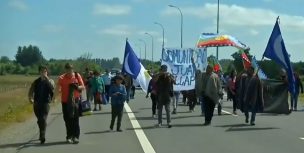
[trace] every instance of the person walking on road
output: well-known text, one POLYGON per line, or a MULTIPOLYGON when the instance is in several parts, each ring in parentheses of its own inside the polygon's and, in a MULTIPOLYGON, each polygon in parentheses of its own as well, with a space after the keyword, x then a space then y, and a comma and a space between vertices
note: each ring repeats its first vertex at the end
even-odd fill
POLYGON ((102 78, 105 85, 105 90, 107 101, 109 101, 109 90, 111 86, 111 82, 112 76, 107 68, 105 71, 105 74, 102 75, 102 78))
POLYGON ((167 71, 167 67, 166 65, 162 65, 159 73, 157 77, 156 86, 157 86, 157 90, 158 104, 157 103, 158 111, 158 126, 161 127, 162 125, 162 110, 164 105, 165 107, 167 119, 167 124, 168 128, 170 128, 172 127, 171 123, 170 108, 170 101, 172 96, 173 98, 173 87, 174 81, 173 76, 169 73, 167 71))
POLYGON ((249 112, 251 112, 250 125, 255 125, 255 120, 256 114, 257 112, 261 112, 263 111, 264 103, 263 96, 262 85, 260 79, 254 73, 254 69, 255 68, 251 67, 249 69, 248 67, 247 74, 248 74, 245 85, 244 101, 243 99, 244 105, 243 103, 244 109, 243 107, 246 119, 245 117, 245 122, 248 123, 249 121, 249 112))
POLYGON ((128 74, 125 73, 124 76, 124 83, 126 90, 127 94, 126 98, 126 102, 128 103, 130 99, 130 95, 131 89, 133 85, 133 81, 132 77, 128 74))
POLYGON ((291 110, 293 111, 297 111, 298 95, 299 97, 300 90, 303 95, 303 86, 300 78, 298 73, 294 72, 295 82, 295 95, 292 95, 291 93, 291 110))
POLYGON ((122 120, 124 103, 126 99, 127 94, 126 89, 124 85, 122 85, 123 79, 123 77, 119 75, 114 77, 115 82, 116 83, 111 86, 109 91, 109 95, 111 98, 111 106, 112 110, 111 111, 112 117, 110 125, 110 130, 113 131, 114 124, 116 117, 118 118, 117 121, 117 125, 116 129, 118 132, 122 132, 121 126, 121 122, 122 120))
POLYGON ((230 98, 232 99, 233 103, 233 113, 234 115, 238 114, 236 112, 237 107, 236 94, 236 71, 234 70, 232 71, 231 71, 228 81, 228 87, 227 92, 230 93, 230 98))
POLYGON ((48 76, 48 72, 47 67, 43 66, 40 66, 39 69, 40 77, 35 80, 31 85, 28 95, 29 101, 34 104, 33 105, 35 115, 37 118, 37 122, 39 129, 39 134, 40 132, 39 139, 41 144, 45 144, 45 138, 47 122, 47 118, 49 111, 50 107, 49 104, 52 100, 54 95, 54 82, 48 76))
POLYGON ((152 100, 152 117, 155 118, 156 118, 156 110, 158 101, 157 94, 156 78, 156 77, 157 76, 153 75, 151 80, 150 81, 148 86, 148 90, 146 96, 147 99, 149 96, 150 93, 151 102, 152 100))
POLYGON ((85 87, 81 76, 79 73, 74 72, 73 67, 70 63, 66 63, 65 66, 66 73, 65 73, 59 77, 58 82, 58 89, 60 93, 61 91, 61 97, 63 116, 65 122, 66 130, 67 134, 66 139, 68 143, 75 143, 75 144, 79 143, 80 130, 79 121, 79 112, 80 114, 78 107, 79 107, 81 91, 86 88, 85 87))
POLYGON ((220 96, 222 93, 222 89, 221 85, 220 80, 217 74, 213 72, 213 70, 212 66, 208 65, 206 71, 206 75, 202 78, 203 82, 202 82, 204 85, 202 89, 203 93, 202 92, 203 96, 205 109, 205 121, 204 125, 206 126, 211 124, 211 121, 212 119, 215 106, 219 102, 220 96))
POLYGON ((94 109, 92 110, 97 111, 97 104, 100 112, 102 108, 103 107, 101 107, 103 99, 102 98, 102 94, 104 94, 105 90, 105 86, 103 80, 100 76, 100 74, 96 69, 93 73, 94 76, 93 77, 90 81, 89 84, 90 82, 91 87, 91 91, 94 98, 94 109))
POLYGON ((174 96, 172 98, 172 103, 173 109, 172 114, 177 114, 177 109, 180 93, 180 91, 174 91, 173 94, 174 96))

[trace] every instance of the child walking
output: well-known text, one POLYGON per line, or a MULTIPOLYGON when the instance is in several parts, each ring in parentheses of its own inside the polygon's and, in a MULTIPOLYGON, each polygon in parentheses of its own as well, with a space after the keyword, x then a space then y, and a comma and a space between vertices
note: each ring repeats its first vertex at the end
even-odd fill
POLYGON ((119 75, 114 77, 115 83, 110 87, 109 94, 111 98, 112 117, 110 126, 110 130, 113 131, 114 124, 116 117, 118 118, 117 121, 117 125, 116 129, 118 132, 122 132, 121 127, 121 123, 123 112, 124 103, 126 99, 126 95, 127 95, 126 89, 124 85, 122 85, 123 79, 123 77, 119 75))

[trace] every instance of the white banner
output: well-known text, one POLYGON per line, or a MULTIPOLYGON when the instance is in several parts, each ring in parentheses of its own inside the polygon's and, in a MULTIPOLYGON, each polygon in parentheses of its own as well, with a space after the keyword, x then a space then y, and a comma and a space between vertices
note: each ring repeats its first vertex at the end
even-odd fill
POLYGON ((205 48, 181 48, 183 49, 177 48, 166 48, 162 53, 162 65, 164 64, 168 66, 168 72, 172 74, 175 78, 176 79, 176 83, 174 86, 174 91, 189 90, 194 89, 195 87, 195 70, 200 70, 201 72, 205 72, 207 65, 207 52, 205 48), (193 63, 191 59, 191 58, 193 57, 193 63))

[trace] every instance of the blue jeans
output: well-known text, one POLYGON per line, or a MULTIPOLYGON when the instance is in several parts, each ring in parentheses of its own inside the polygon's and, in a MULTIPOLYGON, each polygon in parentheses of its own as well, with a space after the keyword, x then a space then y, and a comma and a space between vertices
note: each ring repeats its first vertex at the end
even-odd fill
MULTIPOLYGON (((250 123, 254 123, 255 122, 256 112, 255 110, 252 110, 251 114, 250 123)), ((249 119, 249 111, 248 110, 246 111, 245 112, 246 121, 250 120, 249 119)))
POLYGON ((130 88, 126 88, 126 94, 127 92, 126 99, 127 104, 128 103, 130 99, 130 91, 131 89, 130 88))

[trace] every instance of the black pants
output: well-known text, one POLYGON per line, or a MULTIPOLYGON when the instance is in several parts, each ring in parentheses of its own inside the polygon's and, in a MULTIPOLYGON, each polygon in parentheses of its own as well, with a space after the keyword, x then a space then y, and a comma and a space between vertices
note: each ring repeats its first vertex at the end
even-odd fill
POLYGON ((209 97, 205 96, 204 97, 205 114, 205 121, 206 123, 210 123, 212 119, 215 106, 215 104, 209 97))
POLYGON ((120 130, 121 126, 121 122, 123 114, 123 105, 117 106, 113 106, 112 104, 112 117, 111 121, 110 128, 111 129, 113 130, 114 124, 117 116, 118 119, 117 122, 117 130, 120 130))
POLYGON ((158 102, 157 95, 151 93, 152 107, 152 114, 155 115, 156 114, 157 102, 158 104, 157 100, 158 102))
POLYGON ((236 96, 234 95, 231 96, 233 103, 233 111, 236 111, 237 107, 237 105, 236 96))
POLYGON ((197 103, 197 99, 196 95, 195 90, 190 90, 189 92, 188 90, 187 99, 188 97, 189 106, 189 110, 192 111, 193 111, 197 103))
POLYGON ((109 101, 109 92, 111 85, 105 85, 105 90, 107 101, 109 101))
POLYGON ((67 137, 66 135, 66 139, 75 138, 79 139, 80 133, 79 116, 79 111, 78 104, 79 102, 76 103, 75 108, 76 106, 74 116, 71 117, 69 114, 69 108, 67 103, 62 103, 62 106, 63 118, 65 122, 67 137))
POLYGON ((49 111, 50 108, 48 103, 34 103, 33 107, 34 109, 35 116, 37 117, 37 123, 39 128, 40 136, 39 138, 41 139, 45 138, 46 129, 47 123, 47 118, 49 111))

